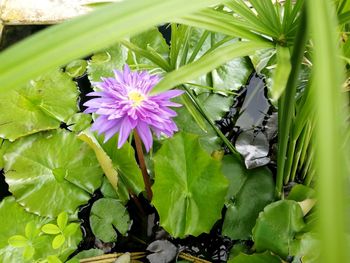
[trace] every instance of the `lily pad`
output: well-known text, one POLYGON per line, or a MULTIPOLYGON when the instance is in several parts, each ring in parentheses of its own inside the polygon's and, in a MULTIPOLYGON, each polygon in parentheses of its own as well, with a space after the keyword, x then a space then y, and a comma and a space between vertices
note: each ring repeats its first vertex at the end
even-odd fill
POLYGON ((118 200, 107 198, 102 198, 95 202, 92 207, 90 217, 90 225, 92 230, 96 237, 100 239, 105 242, 114 242, 117 238, 117 234, 114 227, 123 235, 125 235, 129 228, 130 222, 129 214, 124 206, 118 200))
POLYGON ((221 140, 211 126, 205 121, 205 127, 206 131, 200 128, 194 118, 185 107, 181 107, 175 109, 178 115, 174 119, 178 127, 181 131, 195 134, 199 136, 200 143, 206 151, 210 154, 214 151, 221 148, 221 140))
POLYGON ((29 238, 33 241, 30 249, 27 249, 28 253, 35 252, 31 256, 32 259, 37 259, 44 258, 50 254, 54 254, 57 252, 51 248, 51 239, 47 236, 43 236, 33 235, 29 228, 40 231, 40 227, 44 224, 48 222, 48 220, 27 212, 16 202, 14 197, 5 197, 0 204, 0 262, 29 262, 24 259, 25 246, 13 246, 17 244, 10 245, 11 241, 18 237, 22 237, 21 240, 29 238))
POLYGON ((241 253, 236 257, 228 261, 228 263, 281 263, 282 261, 276 256, 268 252, 264 252, 266 253, 248 255, 246 254, 241 253))
POLYGON ((232 106, 234 98, 231 96, 226 97, 219 94, 215 94, 206 92, 205 93, 201 93, 198 97, 199 100, 202 104, 206 110, 210 118, 210 119, 214 121, 219 120, 228 112, 229 112, 231 106, 232 106))
POLYGON ((253 228, 255 224, 259 214, 264 208, 268 204, 272 202, 274 198, 274 184, 271 171, 267 168, 258 168, 249 170, 245 168, 241 160, 237 160, 234 156, 225 156, 223 159, 223 171, 230 182, 230 186, 227 198, 229 198, 227 209, 223 225, 222 234, 227 236, 234 240, 247 240, 251 238, 253 228))
POLYGON ((165 141, 160 149, 156 154, 154 158, 155 178, 155 182, 152 188, 154 196, 152 202, 158 211, 160 218, 160 225, 173 236, 182 238, 188 235, 198 235, 204 232, 209 232, 214 223, 221 217, 221 210, 224 204, 228 183, 221 171, 221 166, 219 161, 215 160, 201 147, 198 136, 186 133, 179 133, 172 138, 165 141))
POLYGON ((56 70, 41 76, 22 87, 8 91, 2 94, 0 100, 0 137, 13 141, 20 137, 40 131, 58 128, 61 122, 67 121, 78 110, 77 103, 78 91, 76 85, 68 75, 60 71, 56 70))
MULTIPOLYGON (((147 51, 151 52, 155 52, 159 54, 159 55, 167 60, 169 52, 169 47, 166 42, 162 35, 157 28, 154 28, 134 36, 130 38, 130 42, 140 48, 147 51)), ((128 59, 128 64, 148 64, 155 65, 151 61, 137 53, 129 52, 128 59)))
POLYGON ((285 258, 290 255, 291 249, 296 241, 295 236, 305 227, 305 223, 303 219, 303 213, 298 203, 291 200, 280 200, 265 207, 264 211, 260 214, 256 224, 253 230, 253 239, 255 243, 256 250, 259 251, 269 250, 285 258))
POLYGON ((100 82, 102 77, 110 77, 114 76, 113 69, 121 69, 125 62, 127 58, 127 49, 120 44, 116 44, 111 47, 105 50, 100 51, 92 56, 91 60, 88 61, 88 66, 87 68, 88 76, 91 82, 100 82))
POLYGON ((10 192, 16 197, 17 201, 23 205, 31 212, 37 213, 43 216, 56 217, 60 212, 64 211, 73 214, 78 207, 86 202, 90 199, 90 195, 101 185, 102 173, 101 169, 92 150, 84 143, 77 139, 74 134, 63 130, 56 130, 56 131, 40 133, 22 138, 11 144, 4 155, 5 165, 5 177, 8 184, 10 192))

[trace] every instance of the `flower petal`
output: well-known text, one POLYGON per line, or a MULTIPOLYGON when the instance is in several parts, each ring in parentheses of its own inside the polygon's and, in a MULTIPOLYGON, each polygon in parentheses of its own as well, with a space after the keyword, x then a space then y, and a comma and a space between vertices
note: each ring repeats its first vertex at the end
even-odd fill
POLYGON ((153 140, 150 128, 149 127, 146 123, 142 122, 140 122, 136 127, 137 132, 139 135, 145 146, 147 152, 149 152, 150 148, 152 147, 153 141, 153 140))
POLYGON ((123 122, 122 120, 121 124, 118 141, 118 149, 121 148, 126 141, 130 134, 133 128, 130 121, 128 117, 124 117, 123 122))

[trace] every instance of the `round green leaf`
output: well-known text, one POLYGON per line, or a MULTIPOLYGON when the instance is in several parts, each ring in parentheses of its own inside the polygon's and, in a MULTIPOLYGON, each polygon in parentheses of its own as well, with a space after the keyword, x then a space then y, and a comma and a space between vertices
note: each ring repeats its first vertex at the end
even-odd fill
POLYGON ((59 227, 57 225, 53 224, 45 224, 41 229, 43 233, 55 235, 60 233, 61 231, 59 227))
POLYGON ((8 240, 8 242, 11 246, 16 247, 24 247, 28 245, 28 239, 25 237, 21 235, 15 235, 11 237, 8 240))
POLYGON ((129 215, 126 209, 118 200, 107 198, 102 198, 95 202, 92 207, 90 217, 90 225, 94 234, 100 239, 105 242, 111 242, 116 241, 117 235, 113 227, 115 227, 123 236, 127 232, 129 228, 130 220, 129 215))
POLYGON ((91 60, 88 61, 88 76, 91 82, 100 82, 102 77, 110 77, 114 76, 113 69, 121 69, 124 64, 127 58, 127 49, 119 44, 116 44, 111 47, 92 56, 91 60))
POLYGON ((227 197, 229 199, 222 230, 222 234, 229 237, 234 240, 246 240, 250 239, 252 234, 251 231, 255 224, 259 214, 267 204, 271 203, 274 199, 274 185, 272 173, 269 169, 264 167, 249 170, 245 168, 244 163, 233 156, 225 156, 223 159, 223 172, 230 182, 230 186, 227 197))
POLYGON ((90 198, 90 194, 101 185, 101 181, 102 173, 93 151, 85 144, 76 138, 75 134, 62 130, 36 134, 19 139, 8 148, 4 158, 6 162, 5 169, 5 173, 6 181, 9 185, 9 189, 21 204, 25 206, 29 211, 37 213, 43 216, 55 217, 62 211, 66 211, 73 214, 77 207, 87 202, 90 198))
POLYGON ((77 105, 78 90, 75 84, 68 75, 57 70, 55 70, 37 78, 29 83, 24 87, 20 87, 16 89, 12 89, 2 94, 0 98, 0 137, 5 138, 10 140, 14 140, 22 136, 38 132, 39 131, 58 128, 61 121, 66 121, 78 110, 77 105))
POLYGON ((183 237, 187 235, 198 235, 204 232, 209 232, 212 226, 221 216, 221 210, 223 206, 228 186, 227 180, 221 172, 221 167, 220 162, 213 159, 210 156, 200 145, 198 136, 191 134, 183 133, 179 133, 172 138, 165 141, 154 158, 155 178, 155 183, 152 188, 154 194, 152 202, 156 208, 160 216, 160 225, 174 237, 183 237))
POLYGON ((303 213, 298 203, 291 200, 280 200, 265 207, 264 211, 260 214, 255 226, 253 229, 253 239, 255 243, 256 250, 259 251, 269 250, 283 257, 287 257, 290 253, 292 246, 295 241, 295 235, 304 228, 305 224, 303 220, 303 213))

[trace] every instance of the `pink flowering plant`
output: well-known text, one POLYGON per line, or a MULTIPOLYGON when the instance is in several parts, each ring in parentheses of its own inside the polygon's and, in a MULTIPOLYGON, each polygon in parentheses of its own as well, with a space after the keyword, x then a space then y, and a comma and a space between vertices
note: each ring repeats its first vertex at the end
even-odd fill
POLYGON ((117 133, 119 133, 118 148, 121 148, 133 131, 137 132, 141 139, 145 147, 147 152, 151 149, 153 140, 152 135, 152 131, 158 138, 163 134, 171 138, 178 129, 172 118, 178 114, 168 107, 180 107, 180 104, 171 101, 169 100, 182 94, 183 90, 170 90, 154 95, 149 95, 153 87, 159 82, 160 78, 158 75, 152 75, 145 71, 138 72, 130 70, 129 66, 125 65, 123 71, 114 70, 114 77, 108 78, 101 77, 101 82, 93 83, 98 90, 86 95, 95 97, 83 104, 87 107, 84 113, 95 113, 98 115, 92 126, 92 131, 96 131, 100 134, 105 133, 105 142, 117 133))

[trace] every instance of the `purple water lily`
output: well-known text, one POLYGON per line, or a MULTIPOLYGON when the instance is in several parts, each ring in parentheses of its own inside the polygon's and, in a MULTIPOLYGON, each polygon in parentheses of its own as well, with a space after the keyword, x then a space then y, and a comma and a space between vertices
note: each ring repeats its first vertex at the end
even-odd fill
POLYGON ((92 92, 86 95, 95 97, 83 104, 88 107, 84 113, 95 113, 99 115, 92 126, 92 130, 105 134, 105 141, 109 140, 113 135, 119 132, 118 149, 125 143, 131 132, 135 129, 143 142, 147 151, 151 148, 153 141, 151 130, 159 137, 162 133, 170 137, 177 131, 177 127, 172 118, 178 114, 168 107, 180 107, 180 104, 170 101, 171 98, 181 95, 184 92, 180 90, 170 90, 159 94, 153 95, 149 94, 152 89, 160 80, 159 76, 155 75, 151 75, 145 71, 138 72, 136 71, 132 72, 126 64, 123 71, 114 70, 115 78, 101 78, 102 82, 97 82, 93 84, 101 91, 92 92))

